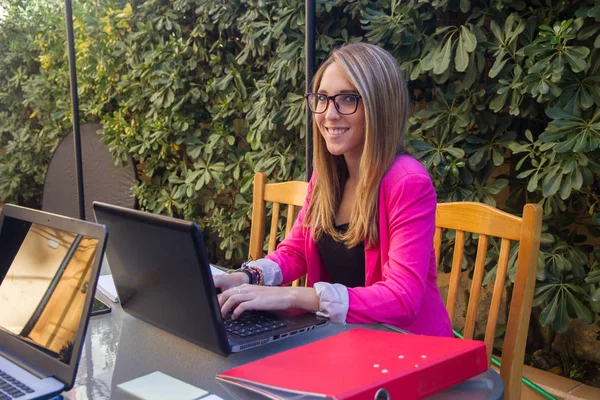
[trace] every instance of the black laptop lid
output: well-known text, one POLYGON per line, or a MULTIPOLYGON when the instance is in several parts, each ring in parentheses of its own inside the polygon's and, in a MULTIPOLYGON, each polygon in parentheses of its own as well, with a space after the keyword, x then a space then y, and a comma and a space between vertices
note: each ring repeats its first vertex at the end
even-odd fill
POLYGON ((0 220, 0 352, 20 366, 42 376, 53 376, 65 384, 66 389, 71 388, 75 378, 93 299, 107 235, 105 227, 97 224, 7 204, 3 209, 0 220))
POLYGON ((134 316, 196 344, 224 355, 231 351, 221 319, 214 286, 200 228, 195 223, 94 201, 94 214, 99 223, 106 225, 111 235, 106 254, 118 295, 124 310, 134 316))

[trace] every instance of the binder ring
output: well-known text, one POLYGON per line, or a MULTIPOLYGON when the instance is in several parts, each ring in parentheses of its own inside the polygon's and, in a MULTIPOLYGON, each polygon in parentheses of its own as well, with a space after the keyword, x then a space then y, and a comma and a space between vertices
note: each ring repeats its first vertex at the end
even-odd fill
POLYGON ((374 397, 374 400, 390 400, 390 395, 388 391, 384 388, 379 388, 381 389, 378 389, 374 397))

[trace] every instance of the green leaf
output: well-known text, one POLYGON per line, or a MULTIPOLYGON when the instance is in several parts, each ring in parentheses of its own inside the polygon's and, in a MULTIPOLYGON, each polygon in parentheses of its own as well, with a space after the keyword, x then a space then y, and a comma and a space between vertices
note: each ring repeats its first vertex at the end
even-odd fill
POLYGON ((554 119, 574 119, 581 120, 572 114, 562 109, 558 108, 549 108, 546 112, 546 114, 549 118, 554 119))
POLYGON ((539 174, 537 170, 535 173, 530 179, 527 186, 527 191, 532 192, 533 192, 538 188, 539 174))
POLYGON ((460 39, 462 41, 465 48, 467 52, 471 53, 471 52, 475 51, 477 43, 477 39, 475 35, 465 26, 461 26, 460 39))
POLYGON ((504 39, 502 32, 495 19, 492 19, 490 23, 490 28, 492 32, 492 33, 499 41, 503 41, 504 39))
POLYGON ((551 302, 541 311, 539 319, 540 320, 540 324, 544 327, 548 326, 553 323, 557 312, 558 307, 558 303, 559 293, 556 293, 551 302))
POLYGON ((594 313, 587 307, 575 296, 569 291, 566 291, 571 306, 574 310, 578 318, 583 321, 589 324, 593 323, 595 318, 594 313))
POLYGON ((581 138, 580 135, 571 135, 564 141, 559 143, 554 147, 554 151, 557 153, 564 153, 572 150, 576 152, 576 147, 578 142, 581 138))
POLYGON ((447 147, 449 148, 445 148, 444 150, 455 158, 458 159, 460 159, 464 157, 465 153, 463 149, 452 147, 447 147))
POLYGON ((541 287, 536 289, 533 302, 531 305, 535 307, 545 303, 548 299, 551 296, 555 293, 553 285, 544 285, 541 287))
POLYGON ((452 35, 446 41, 443 47, 439 48, 433 61, 434 65, 433 71, 435 75, 440 75, 444 73, 448 69, 450 61, 451 56, 452 44, 452 35))
POLYGON ((542 195, 546 198, 553 196, 559 190, 563 176, 562 173, 557 173, 551 174, 549 173, 544 181, 542 192, 542 195))
POLYGON ((509 59, 510 58, 497 58, 488 73, 489 78, 495 78, 500 72, 502 70, 509 59))
POLYGON ((583 41, 591 38, 595 36, 596 34, 600 29, 600 24, 596 25, 587 26, 581 29, 578 35, 578 40, 583 41))
POLYGON ((502 110, 506 102, 507 97, 509 92, 505 92, 500 95, 496 96, 490 103, 490 109, 494 111, 494 112, 498 112, 502 110))
POLYGON ((567 60, 573 72, 580 72, 584 70, 586 66, 587 62, 586 63, 586 58, 589 53, 589 49, 580 46, 577 51, 575 47, 571 48, 567 48, 564 52, 567 58, 567 60), (578 51, 584 49, 586 51, 578 51))
POLYGON ((559 301, 557 310, 556 315, 554 321, 554 329, 558 332, 565 332, 568 328, 568 319, 567 304, 564 293, 559 301))
POLYGON ((471 4, 470 0, 460 0, 460 9, 463 13, 467 13, 470 10, 471 4))
POLYGON ((600 301, 600 287, 595 290, 591 297, 591 301, 597 302, 600 301))
POLYGON ((469 57, 466 49, 464 44, 462 32, 461 34, 458 43, 455 56, 455 67, 458 72, 463 72, 467 69, 469 62, 469 57))

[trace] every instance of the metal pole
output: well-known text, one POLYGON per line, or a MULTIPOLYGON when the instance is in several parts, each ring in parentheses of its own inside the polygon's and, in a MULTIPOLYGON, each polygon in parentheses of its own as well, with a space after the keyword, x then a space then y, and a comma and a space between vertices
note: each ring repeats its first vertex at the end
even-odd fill
POLYGON ((79 204, 79 218, 85 221, 85 210, 82 161, 80 130, 79 113, 77 86, 76 66, 76 62, 74 42, 73 25, 72 8, 70 0, 65 0, 65 11, 67 34, 68 60, 70 73, 70 84, 72 108, 72 117, 74 145, 76 169, 77 196, 79 204))
MULTIPOLYGON (((311 92, 311 84, 315 69, 315 0, 306 0, 305 5, 305 42, 306 64, 305 72, 306 74, 306 93, 311 92)), ((306 112, 306 134, 305 138, 306 144, 306 172, 307 180, 311 179, 313 168, 313 148, 312 125, 312 115, 308 109, 306 112)))

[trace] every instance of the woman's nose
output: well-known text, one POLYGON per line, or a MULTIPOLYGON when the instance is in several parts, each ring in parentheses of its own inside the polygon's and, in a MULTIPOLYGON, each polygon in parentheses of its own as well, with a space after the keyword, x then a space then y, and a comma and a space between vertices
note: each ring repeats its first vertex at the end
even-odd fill
POLYGON ((325 115, 326 119, 332 120, 339 119, 340 115, 335 106, 334 101, 333 99, 330 99, 328 105, 325 115))

